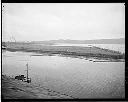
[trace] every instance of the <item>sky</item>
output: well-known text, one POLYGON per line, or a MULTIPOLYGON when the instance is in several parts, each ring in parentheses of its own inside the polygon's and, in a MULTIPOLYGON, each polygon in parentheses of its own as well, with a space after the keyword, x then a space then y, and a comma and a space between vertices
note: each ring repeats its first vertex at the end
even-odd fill
POLYGON ((124 3, 2 3, 2 39, 5 41, 9 41, 15 38, 17 42, 18 41, 36 41, 51 40, 64 39, 81 40, 102 39, 123 38, 125 38, 125 7, 124 3))

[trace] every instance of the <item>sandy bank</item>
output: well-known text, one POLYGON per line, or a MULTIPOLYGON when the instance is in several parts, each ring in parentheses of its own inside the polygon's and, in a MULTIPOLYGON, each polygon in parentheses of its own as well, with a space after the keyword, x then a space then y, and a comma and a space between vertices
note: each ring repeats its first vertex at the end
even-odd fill
POLYGON ((67 94, 62 94, 58 92, 48 89, 44 87, 42 87, 36 86, 30 83, 23 82, 19 80, 17 80, 8 76, 2 75, 2 98, 5 99, 73 99, 73 97, 71 96, 65 95, 67 94))

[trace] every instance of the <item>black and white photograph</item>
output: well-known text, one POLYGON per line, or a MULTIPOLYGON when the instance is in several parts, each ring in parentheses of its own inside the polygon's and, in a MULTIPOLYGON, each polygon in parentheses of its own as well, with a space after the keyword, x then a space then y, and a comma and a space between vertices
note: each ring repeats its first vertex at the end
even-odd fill
POLYGON ((2 3, 2 13, 1 11, 2 19, 2 24, 1 22, 2 29, 1 53, 2 60, 1 67, 1 91, 1 99, 125 99, 125 3, 2 3))

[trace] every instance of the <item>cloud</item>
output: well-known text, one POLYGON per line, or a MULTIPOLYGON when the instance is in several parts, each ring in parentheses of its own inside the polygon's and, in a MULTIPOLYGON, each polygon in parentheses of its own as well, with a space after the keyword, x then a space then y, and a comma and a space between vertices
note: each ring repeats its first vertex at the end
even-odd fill
POLYGON ((66 39, 64 38, 73 39, 86 39, 115 38, 124 37, 125 29, 125 10, 124 5, 123 3, 113 4, 115 3, 103 4, 90 4, 86 3, 80 4, 74 3, 76 4, 53 4, 49 3, 49 4, 45 3, 39 4, 31 4, 27 3, 29 4, 4 4, 5 6, 4 11, 2 15, 3 19, 3 35, 9 36, 8 37, 8 38, 13 34, 16 38, 18 40, 40 40, 61 39, 66 39))

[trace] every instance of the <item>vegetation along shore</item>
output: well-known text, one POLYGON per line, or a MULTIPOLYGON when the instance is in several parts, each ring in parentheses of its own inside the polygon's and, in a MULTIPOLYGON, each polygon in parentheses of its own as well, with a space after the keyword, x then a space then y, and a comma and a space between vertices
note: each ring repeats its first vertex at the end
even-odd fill
POLYGON ((68 56, 81 57, 92 58, 92 57, 96 59, 108 60, 115 61, 124 61, 125 59, 125 54, 118 51, 108 50, 110 49, 105 49, 93 46, 89 47, 72 46, 57 46, 45 45, 41 44, 43 45, 36 43, 38 44, 34 43, 35 44, 31 43, 6 43, 6 47, 7 46, 6 50, 14 52, 17 51, 31 52, 35 52, 41 54, 46 54, 50 55, 57 54, 68 56))

